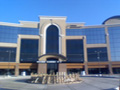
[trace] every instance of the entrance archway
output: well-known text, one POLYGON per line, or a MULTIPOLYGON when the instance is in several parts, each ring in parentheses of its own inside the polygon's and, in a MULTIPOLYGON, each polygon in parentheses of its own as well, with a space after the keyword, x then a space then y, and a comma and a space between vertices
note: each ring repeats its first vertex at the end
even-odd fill
POLYGON ((66 63, 65 63, 67 59, 66 57, 60 54, 43 54, 45 55, 41 55, 39 58, 39 61, 37 61, 38 65, 38 74, 42 73, 46 74, 55 73, 56 74, 58 72, 66 72, 66 63))
POLYGON ((58 59, 52 58, 47 58, 47 74, 56 74, 58 71, 59 66, 58 68, 59 63, 58 65, 58 59))

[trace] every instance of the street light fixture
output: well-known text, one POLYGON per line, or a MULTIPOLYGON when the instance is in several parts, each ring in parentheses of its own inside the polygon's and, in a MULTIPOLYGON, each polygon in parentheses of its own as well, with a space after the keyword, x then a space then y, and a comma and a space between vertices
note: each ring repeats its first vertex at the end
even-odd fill
POLYGON ((95 51, 95 53, 97 53, 98 64, 99 68, 99 77, 101 75, 101 71, 100 64, 100 53, 103 51, 95 51))

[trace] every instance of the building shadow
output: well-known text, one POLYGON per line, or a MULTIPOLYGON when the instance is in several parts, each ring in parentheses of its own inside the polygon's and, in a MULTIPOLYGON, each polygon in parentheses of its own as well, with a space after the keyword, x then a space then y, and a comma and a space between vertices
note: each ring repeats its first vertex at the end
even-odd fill
POLYGON ((116 90, 118 89, 111 88, 109 89, 102 89, 105 90, 116 90))
POLYGON ((79 76, 82 77, 89 77, 100 78, 118 78, 119 80, 119 77, 109 76, 79 76))
POLYGON ((12 89, 4 88, 0 88, 0 90, 15 90, 17 89, 12 89))
POLYGON ((27 81, 31 79, 21 79, 19 80, 15 80, 15 82, 20 82, 25 83, 29 82, 27 81))

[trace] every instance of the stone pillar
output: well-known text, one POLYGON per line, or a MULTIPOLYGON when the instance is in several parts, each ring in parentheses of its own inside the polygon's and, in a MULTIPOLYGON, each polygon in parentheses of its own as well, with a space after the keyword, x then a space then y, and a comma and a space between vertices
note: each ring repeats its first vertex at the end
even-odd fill
POLYGON ((85 35, 83 38, 84 44, 83 42, 84 46, 84 67, 86 74, 87 76, 88 74, 88 67, 87 63, 88 61, 87 50, 86 37, 85 35))
POLYGON ((42 74, 40 73, 44 74, 47 74, 47 64, 45 63, 38 63, 38 74, 42 74))
POLYGON ((84 66, 86 74, 87 76, 88 74, 88 67, 87 62, 83 63, 86 64, 84 66))
POLYGON ((112 67, 111 58, 111 54, 110 51, 111 53, 110 48, 109 35, 108 31, 108 27, 106 26, 105 25, 106 38, 107 49, 108 59, 108 67, 110 74, 113 74, 112 67))
POLYGON ((112 74, 113 74, 112 67, 112 65, 110 61, 108 66, 109 70, 109 73, 112 74))
POLYGON ((19 76, 19 63, 16 63, 15 68, 15 76, 19 76))
POLYGON ((59 64, 59 68, 58 72, 67 72, 66 64, 65 63, 61 63, 59 64))

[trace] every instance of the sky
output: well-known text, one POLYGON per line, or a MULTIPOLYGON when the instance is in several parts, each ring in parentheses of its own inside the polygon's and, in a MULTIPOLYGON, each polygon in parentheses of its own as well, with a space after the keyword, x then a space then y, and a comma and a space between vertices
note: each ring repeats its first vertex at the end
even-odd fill
POLYGON ((112 16, 119 15, 120 15, 120 0, 0 0, 0 22, 4 22, 19 23, 19 20, 26 21, 35 21, 39 22, 39 16, 67 16, 67 20, 66 21, 67 23, 72 22, 85 22, 85 25, 101 25, 103 21, 112 16))

